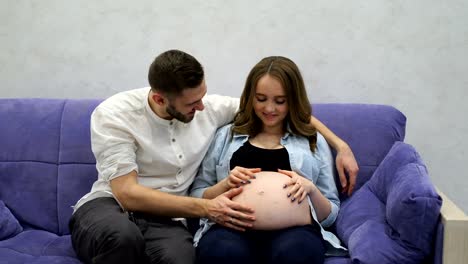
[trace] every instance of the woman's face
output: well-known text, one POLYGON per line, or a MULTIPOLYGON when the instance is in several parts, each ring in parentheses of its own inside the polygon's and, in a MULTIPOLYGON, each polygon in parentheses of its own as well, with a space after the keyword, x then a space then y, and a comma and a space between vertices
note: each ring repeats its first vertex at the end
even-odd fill
POLYGON ((284 89, 280 82, 276 79, 267 74, 260 78, 257 84, 255 97, 253 103, 254 110, 256 115, 260 118, 263 123, 264 128, 282 128, 284 118, 287 116, 288 110, 287 97, 284 89))

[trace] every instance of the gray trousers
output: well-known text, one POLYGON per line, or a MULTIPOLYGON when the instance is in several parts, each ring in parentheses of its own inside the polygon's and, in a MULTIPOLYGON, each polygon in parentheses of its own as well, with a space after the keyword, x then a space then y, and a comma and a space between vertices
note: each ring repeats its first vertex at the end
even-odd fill
POLYGON ((73 214, 69 224, 73 246, 80 260, 86 263, 100 264, 109 263, 115 264, 122 263, 128 264, 137 263, 193 264, 195 260, 195 250, 192 245, 193 241, 192 235, 182 223, 168 218, 136 213, 128 215, 122 211, 115 199, 107 197, 95 199, 84 204, 73 214))

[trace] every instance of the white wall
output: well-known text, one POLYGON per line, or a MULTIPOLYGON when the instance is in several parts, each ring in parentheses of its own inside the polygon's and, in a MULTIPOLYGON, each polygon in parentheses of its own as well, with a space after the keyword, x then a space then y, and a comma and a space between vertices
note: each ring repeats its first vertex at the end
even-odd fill
POLYGON ((292 58, 301 68, 308 86, 309 96, 312 102, 345 102, 390 104, 404 112, 408 118, 406 141, 418 149, 427 163, 434 182, 468 213, 468 183, 465 169, 468 145, 468 124, 465 117, 468 107, 464 102, 468 91, 468 2, 461 0, 393 0, 377 0, 333 1, 327 0, 295 1, 264 0, 250 1, 183 0, 159 1, 150 0, 128 1, 0 0, 0 97, 41 97, 76 98, 107 97, 117 92, 147 85, 146 77, 148 65, 156 55, 168 49, 177 48, 191 53, 205 65, 209 92, 239 96, 248 70, 261 58, 268 55, 283 55, 292 58))

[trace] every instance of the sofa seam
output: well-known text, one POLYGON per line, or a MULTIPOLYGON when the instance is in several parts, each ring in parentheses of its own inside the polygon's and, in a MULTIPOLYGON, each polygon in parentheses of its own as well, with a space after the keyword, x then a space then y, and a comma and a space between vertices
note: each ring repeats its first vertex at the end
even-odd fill
POLYGON ((62 106, 60 121, 59 140, 57 156, 57 171, 56 176, 57 174, 56 181, 56 212, 57 230, 57 234, 61 233, 61 224, 59 220, 59 197, 58 190, 59 178, 60 158, 61 143, 62 137, 63 125, 63 121, 65 106, 66 105, 68 100, 64 100, 64 102, 62 106))
POLYGON ((14 163, 28 162, 37 163, 41 163, 45 164, 58 165, 58 163, 52 162, 43 161, 31 160, 1 160, 0 163, 9 163, 7 162, 14 163))

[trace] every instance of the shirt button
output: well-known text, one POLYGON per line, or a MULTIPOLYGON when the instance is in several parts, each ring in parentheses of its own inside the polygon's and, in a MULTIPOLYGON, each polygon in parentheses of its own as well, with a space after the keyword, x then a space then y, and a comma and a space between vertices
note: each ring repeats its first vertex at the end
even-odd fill
POLYGON ((173 125, 173 121, 169 121, 171 122, 168 124, 173 125))
POLYGON ((179 157, 180 160, 182 157, 182 155, 177 156, 179 157))
POLYGON ((177 140, 173 138, 172 141, 173 142, 175 142, 177 140))

